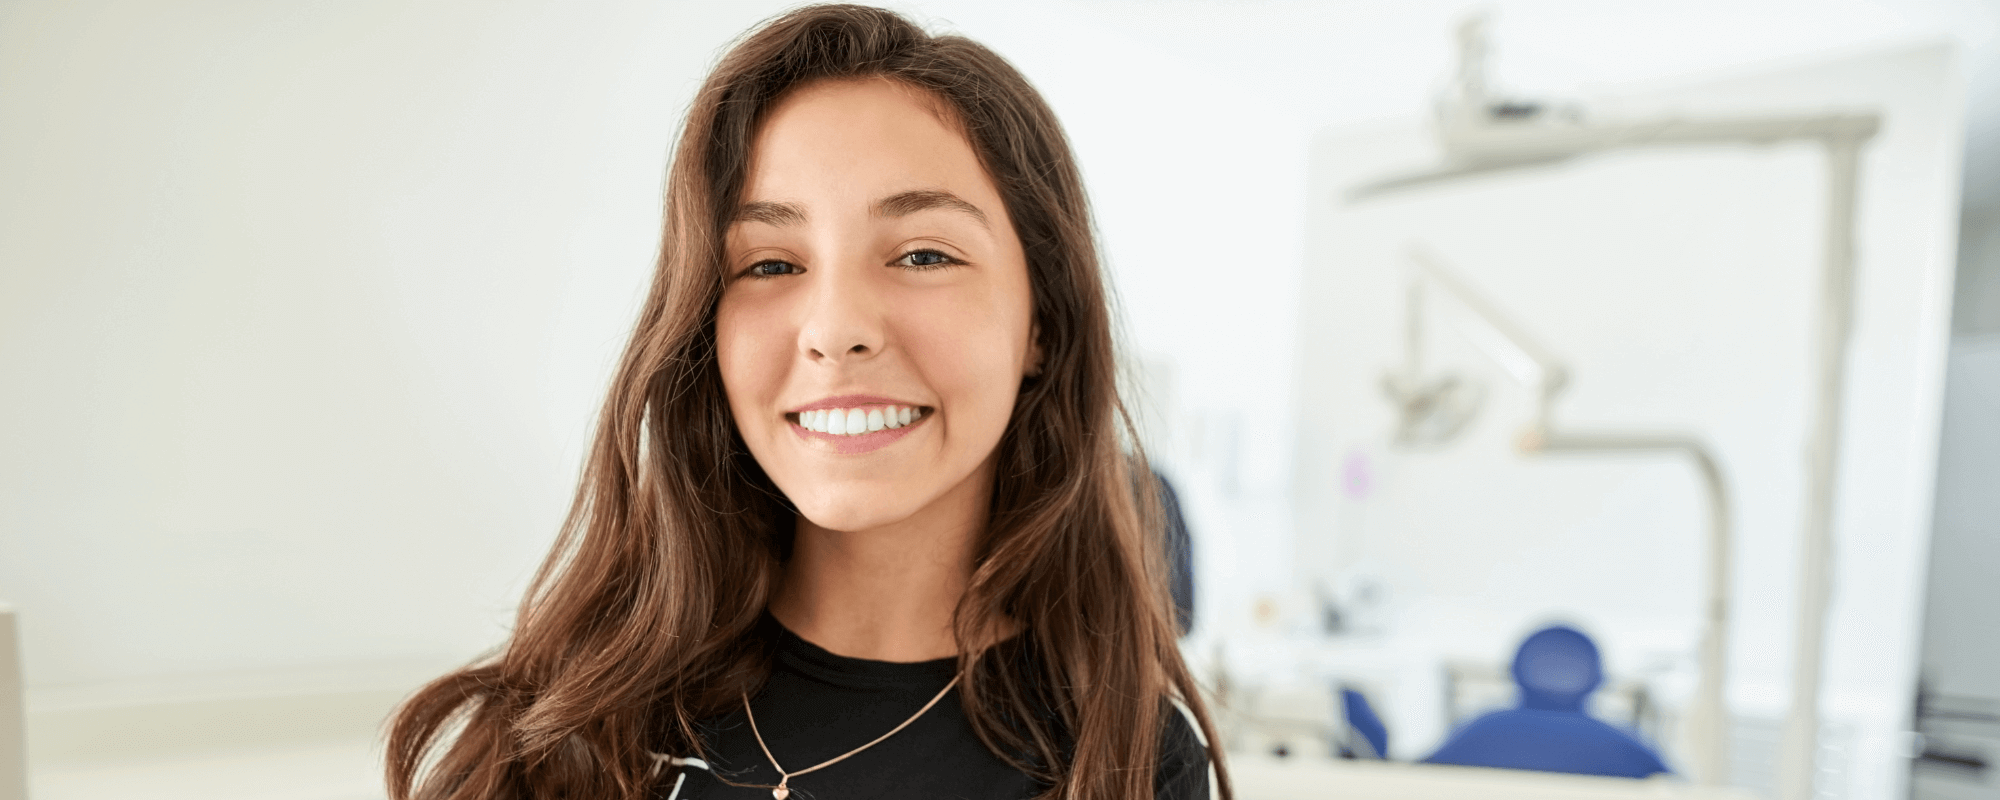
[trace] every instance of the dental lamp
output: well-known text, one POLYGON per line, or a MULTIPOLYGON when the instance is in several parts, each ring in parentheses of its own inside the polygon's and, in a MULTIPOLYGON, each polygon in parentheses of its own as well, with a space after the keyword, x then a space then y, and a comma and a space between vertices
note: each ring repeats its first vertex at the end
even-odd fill
MULTIPOLYGON (((1824 148, 1828 176, 1820 300, 1800 553, 1801 567, 1796 608, 1791 696, 1780 750, 1779 800, 1811 799, 1820 719, 1818 707, 1832 563, 1832 526, 1841 416, 1854 302, 1854 234, 1860 148, 1880 129, 1879 113, 1589 121, 1578 110, 1492 97, 1485 82, 1486 21, 1475 15, 1458 28, 1459 65, 1455 83, 1438 104, 1436 131, 1446 162, 1437 168, 1387 177, 1354 187, 1345 195, 1349 202, 1486 175, 1542 167, 1594 154, 1633 148, 1684 145, 1760 145, 1802 140, 1824 148)), ((1726 630, 1728 561, 1726 522, 1719 493, 1712 496, 1711 513, 1717 515, 1711 539, 1709 632, 1704 635, 1702 682, 1690 720, 1695 777, 1713 786, 1725 781, 1726 723, 1722 693, 1722 632, 1726 630)), ((1540 421, 1520 443, 1527 451, 1584 450, 1679 449, 1691 454, 1710 486, 1721 486, 1713 459, 1692 440, 1632 440, 1621 437, 1568 438, 1549 429, 1547 400, 1561 388, 1563 372, 1522 347, 1528 360, 1548 372, 1537 383, 1543 395, 1540 421)), ((1435 383, 1426 387, 1403 378, 1404 398, 1427 398, 1445 418, 1426 424, 1450 426, 1452 408, 1468 407, 1468 390, 1435 383)))

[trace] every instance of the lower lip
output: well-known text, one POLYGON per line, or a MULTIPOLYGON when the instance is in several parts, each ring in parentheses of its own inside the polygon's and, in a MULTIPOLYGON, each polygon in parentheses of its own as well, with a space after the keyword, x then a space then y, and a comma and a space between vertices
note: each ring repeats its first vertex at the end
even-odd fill
POLYGON ((811 431, 795 423, 790 423, 795 432, 804 439, 824 442, 839 454, 858 454, 870 452, 886 447, 902 438, 929 421, 936 412, 932 412, 900 428, 889 428, 858 435, 835 435, 811 431))

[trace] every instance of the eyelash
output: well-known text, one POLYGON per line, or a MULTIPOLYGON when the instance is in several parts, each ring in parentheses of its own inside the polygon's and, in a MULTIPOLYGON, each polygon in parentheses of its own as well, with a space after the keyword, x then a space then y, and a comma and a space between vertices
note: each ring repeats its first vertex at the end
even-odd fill
MULTIPOLYGON (((907 252, 898 257, 891 265, 898 266, 907 271, 918 272, 930 271, 955 266, 963 266, 966 262, 934 249, 923 248, 907 252), (939 259, 935 264, 902 264, 914 256, 933 256, 939 259)), ((780 260, 765 260, 750 265, 743 274, 747 277, 758 280, 766 280, 788 274, 795 274, 799 267, 795 264, 780 260), (761 271, 764 267, 788 267, 790 271, 779 274, 769 274, 761 271)))

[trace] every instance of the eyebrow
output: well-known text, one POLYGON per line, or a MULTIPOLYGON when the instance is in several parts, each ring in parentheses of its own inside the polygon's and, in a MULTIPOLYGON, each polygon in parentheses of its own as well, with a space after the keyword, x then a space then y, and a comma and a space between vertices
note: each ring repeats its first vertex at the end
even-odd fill
POLYGON ((767 201, 756 201, 740 205, 731 222, 760 222, 775 226, 785 226, 803 224, 808 220, 804 207, 795 203, 767 201))
POLYGON ((984 227, 987 223, 987 216, 981 209, 951 193, 939 190, 913 190, 899 193, 885 198, 877 203, 875 209, 877 216, 900 217, 931 209, 942 209, 958 211, 970 215, 984 227))
MULTIPOLYGON (((987 226, 987 216, 980 208, 949 192, 938 190, 911 190, 892 195, 876 202, 874 211, 877 216, 890 217, 904 217, 924 210, 941 209, 957 211, 971 216, 983 226, 987 226)), ((779 227, 805 224, 808 220, 807 212, 801 204, 779 201, 754 201, 739 206, 731 222, 759 222, 779 227)))

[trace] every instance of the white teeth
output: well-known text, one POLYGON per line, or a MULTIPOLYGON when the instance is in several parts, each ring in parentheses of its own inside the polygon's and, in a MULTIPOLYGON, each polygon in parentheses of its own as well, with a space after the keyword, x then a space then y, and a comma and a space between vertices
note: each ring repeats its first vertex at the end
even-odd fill
POLYGON ((822 409, 799 412, 797 425, 810 431, 833 435, 854 435, 908 426, 923 416, 916 407, 902 406, 840 409, 822 409))

